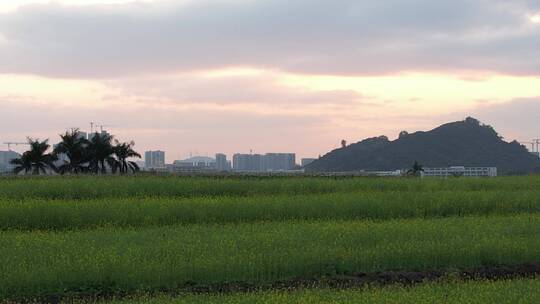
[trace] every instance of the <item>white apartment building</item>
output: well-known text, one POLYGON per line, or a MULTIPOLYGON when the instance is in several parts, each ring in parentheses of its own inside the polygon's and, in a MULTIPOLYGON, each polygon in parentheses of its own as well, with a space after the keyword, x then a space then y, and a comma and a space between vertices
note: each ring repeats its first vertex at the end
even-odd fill
POLYGON ((294 153, 266 153, 263 158, 263 171, 285 171, 294 169, 296 162, 296 157, 294 153))
POLYGON ((226 155, 221 153, 217 153, 215 157, 215 169, 219 171, 230 171, 231 169, 230 163, 227 159, 227 157, 226 155))
POLYGON ((245 172, 260 172, 264 171, 263 155, 259 154, 237 154, 239 153, 233 155, 233 167, 234 171, 245 172))
POLYGON ((452 177, 456 176, 473 177, 497 177, 497 167, 474 167, 454 166, 451 167, 431 168, 424 168, 424 171, 420 173, 422 177, 452 177))
POLYGON ((296 164, 295 161, 296 157, 294 153, 266 153, 265 155, 257 154, 233 154, 233 170, 240 172, 259 172, 282 171, 293 170, 296 164))
POLYGON ((157 150, 159 151, 146 151, 145 154, 145 169, 147 170, 156 169, 160 169, 165 168, 165 153, 166 152, 162 151, 157 150))

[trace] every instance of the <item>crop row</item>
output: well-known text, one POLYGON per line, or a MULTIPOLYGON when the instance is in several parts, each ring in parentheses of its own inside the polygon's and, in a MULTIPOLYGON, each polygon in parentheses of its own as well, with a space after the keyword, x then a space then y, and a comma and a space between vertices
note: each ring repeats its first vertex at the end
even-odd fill
POLYGON ((522 213, 540 213, 540 191, 443 191, 421 192, 365 192, 314 194, 235 197, 158 198, 116 198, 85 200, 51 200, 29 199, 24 201, 0 199, 0 230, 15 230, 84 229, 104 226, 129 227, 158 226, 178 224, 209 223, 233 223, 263 221, 306 220, 343 220, 366 219, 426 218, 473 215, 498 215, 522 213))
POLYGON ((141 296, 129 299, 107 301, 108 304, 182 304, 186 303, 195 304, 284 304, 302 303, 307 304, 332 303, 350 304, 375 303, 428 304, 436 303, 455 304, 467 303, 488 304, 496 303, 503 304, 528 303, 533 304, 540 303, 540 279, 521 279, 517 280, 456 282, 444 283, 430 283, 408 288, 398 286, 382 288, 372 288, 353 290, 336 290, 326 289, 304 290, 292 292, 280 292, 276 291, 226 295, 184 295, 175 298, 163 295, 159 296, 141 296))
POLYGON ((4 198, 24 200, 31 198, 44 199, 67 199, 71 200, 105 198, 131 197, 135 198, 148 197, 238 196, 284 194, 292 195, 299 194, 363 191, 369 192, 378 191, 395 191, 406 192, 439 191, 447 190, 452 191, 477 191, 508 190, 512 191, 525 190, 537 190, 540 182, 540 177, 536 176, 518 177, 507 177, 488 179, 418 179, 376 178, 334 178, 312 177, 214 177, 166 177, 146 176, 124 177, 99 177, 86 176, 82 177, 32 178, 0 178, 0 198, 4 198))
POLYGON ((367 221, 302 221, 244 224, 171 226, 155 228, 102 228, 84 231, 42 232, 7 231, 0 233, 0 297, 29 297, 43 295, 63 295, 72 292, 94 293, 146 291, 177 288, 189 284, 218 284, 239 281, 259 284, 297 278, 311 278, 344 273, 390 270, 455 269, 486 265, 515 264, 540 260, 540 215, 517 215, 501 217, 461 217, 441 219, 420 219, 377 222, 367 221))

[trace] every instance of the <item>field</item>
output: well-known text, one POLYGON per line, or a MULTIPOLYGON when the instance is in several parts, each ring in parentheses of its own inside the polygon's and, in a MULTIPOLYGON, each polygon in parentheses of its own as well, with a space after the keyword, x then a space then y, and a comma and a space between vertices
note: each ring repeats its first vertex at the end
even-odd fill
POLYGON ((215 304, 294 304, 301 303, 310 304, 325 303, 358 304, 386 303, 417 304, 447 303, 451 304, 474 303, 492 303, 505 304, 528 303, 540 303, 540 280, 526 280, 498 281, 497 282, 487 281, 460 283, 453 282, 442 284, 431 283, 411 288, 398 287, 357 289, 349 290, 332 290, 328 289, 308 290, 293 292, 262 292, 232 295, 191 295, 173 298, 165 296, 141 296, 129 299, 113 301, 110 303, 121 304, 141 303, 150 304, 160 304, 164 303, 185 304, 189 303, 194 304, 202 303, 215 304))
POLYGON ((537 303, 540 296, 540 236, 540 176, 504 177, 491 179, 341 178, 306 177, 92 177, 4 178, 0 180, 0 301, 65 301, 134 303, 370 303, 375 300, 388 303, 432 303, 444 298, 447 303, 460 303, 467 299, 474 303, 492 303, 493 299, 508 303, 537 303))

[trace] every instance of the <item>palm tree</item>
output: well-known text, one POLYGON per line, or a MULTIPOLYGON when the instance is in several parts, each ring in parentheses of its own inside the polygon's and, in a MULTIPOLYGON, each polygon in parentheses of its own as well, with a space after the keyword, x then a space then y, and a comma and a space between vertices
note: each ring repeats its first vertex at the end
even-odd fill
POLYGON ((54 166, 55 156, 49 153, 46 153, 50 146, 48 143, 48 139, 43 141, 36 139, 28 138, 28 142, 31 148, 28 151, 24 152, 21 158, 12 160, 11 163, 15 165, 14 173, 18 174, 19 173, 24 170, 26 174, 27 173, 32 172, 32 174, 37 175, 41 173, 46 174, 48 168, 56 172, 56 167, 54 166))
POLYGON ((13 172, 14 174, 18 174, 23 171, 27 174, 31 172, 32 170, 32 163, 30 159, 30 155, 28 152, 24 152, 20 158, 12 159, 9 164, 15 165, 13 172))
POLYGON ((99 133, 95 132, 97 133, 92 134, 88 144, 89 170, 95 174, 101 173, 102 174, 107 174, 107 165, 114 165, 115 160, 112 156, 114 152, 111 142, 114 137, 106 133, 99 133))
POLYGON ((80 135, 79 129, 74 129, 70 132, 67 132, 60 136, 62 140, 54 149, 54 153, 57 157, 64 155, 68 158, 67 159, 60 157, 63 162, 58 168, 59 173, 63 174, 68 173, 74 173, 76 174, 84 172, 86 169, 85 163, 88 163, 88 156, 86 152, 86 148, 89 144, 88 140, 80 135))
POLYGON ((423 166, 416 161, 415 161, 412 168, 407 172, 408 175, 417 176, 417 177, 421 175, 421 172, 424 172, 423 166))
POLYGON ((132 161, 128 161, 128 157, 129 158, 137 157, 135 158, 141 158, 140 154, 133 150, 133 146, 135 145, 134 141, 127 143, 121 143, 117 140, 115 140, 115 145, 113 148, 113 152, 116 157, 113 168, 113 172, 116 172, 117 168, 119 170, 120 174, 124 174, 130 171, 135 172, 139 171, 139 167, 136 163, 132 161))

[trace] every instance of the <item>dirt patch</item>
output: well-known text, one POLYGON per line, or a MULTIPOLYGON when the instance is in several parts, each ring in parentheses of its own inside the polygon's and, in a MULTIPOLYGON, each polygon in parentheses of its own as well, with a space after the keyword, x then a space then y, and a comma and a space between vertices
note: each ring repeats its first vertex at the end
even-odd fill
POLYGON ((540 275, 540 263, 527 263, 524 264, 513 266, 480 267, 465 271, 460 273, 460 277, 463 279, 488 279, 492 280, 501 279, 507 279, 525 277, 530 277, 540 275))
POLYGON ((371 273, 360 273, 337 275, 314 279, 299 279, 275 282, 271 284, 260 285, 241 282, 213 285, 198 285, 192 282, 190 287, 185 286, 179 289, 180 293, 223 293, 248 292, 270 290, 292 290, 308 288, 334 288, 338 289, 351 288, 358 288, 368 286, 384 286, 397 284, 408 286, 425 282, 440 280, 451 278, 462 280, 474 280, 487 279, 492 280, 533 277, 540 275, 540 263, 527 263, 518 265, 506 266, 508 265, 479 267, 460 271, 454 270, 396 271, 387 271, 371 273))
MULTIPOLYGON (((479 267, 463 270, 447 270, 403 271, 388 271, 369 273, 359 273, 335 275, 319 278, 278 281, 270 284, 257 284, 246 282, 234 282, 221 284, 205 285, 189 282, 172 289, 155 290, 144 295, 151 295, 157 294, 175 296, 181 296, 188 293, 203 294, 220 294, 263 291, 275 290, 284 291, 290 291, 313 288, 330 288, 337 289, 360 288, 368 286, 376 286, 380 287, 397 284, 407 286, 426 282, 449 279, 449 278, 467 281, 485 279, 493 280, 532 277, 540 276, 540 263, 527 263, 518 265, 508 266, 509 265, 479 267)), ((97 291, 93 293, 72 291, 68 291, 70 297, 64 297, 57 295, 36 298, 32 300, 16 299, 4 303, 59 303, 63 301, 71 302, 72 300, 94 302, 113 298, 118 299, 136 296, 138 293, 97 291)))

